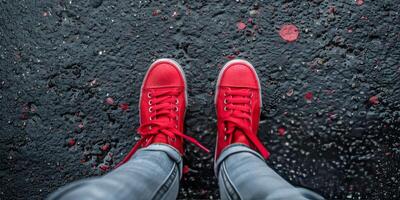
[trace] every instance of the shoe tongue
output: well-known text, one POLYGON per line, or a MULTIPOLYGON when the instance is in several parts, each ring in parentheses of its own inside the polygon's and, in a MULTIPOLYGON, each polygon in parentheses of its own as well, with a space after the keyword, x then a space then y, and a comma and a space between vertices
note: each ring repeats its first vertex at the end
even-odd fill
MULTIPOLYGON (((153 142, 158 143, 168 143, 168 137, 166 135, 162 134, 158 134, 154 137, 153 142)), ((160 116, 155 119, 159 122, 164 123, 171 123, 173 122, 169 117, 165 116, 160 116)), ((171 126, 173 126, 172 124, 171 126)))
POLYGON ((159 134, 155 136, 153 140, 153 143, 168 143, 168 139, 166 135, 162 134, 159 134))
MULTIPOLYGON (((171 118, 166 115, 160 115, 156 117, 158 118, 154 120, 157 120, 159 122, 171 123, 171 127, 174 127, 175 125, 175 120, 173 119, 169 119, 171 118)), ((153 142, 158 143, 168 143, 168 137, 166 135, 162 134, 159 134, 154 137, 153 142)), ((162 92, 171 90, 171 88, 157 88, 158 92, 162 92)), ((172 104, 167 106, 171 106, 172 109, 174 108, 175 104, 172 104)), ((176 112, 172 110, 171 113, 172 112, 176 112)))
POLYGON ((164 122, 169 123, 173 121, 169 118, 170 117, 165 116, 158 116, 157 119, 158 122, 164 122))
MULTIPOLYGON (((169 117, 165 115, 162 115, 157 117, 157 121, 164 122, 169 122, 173 121, 173 120, 169 118, 169 117)), ((168 91, 167 92, 171 90, 171 88, 160 88, 156 91, 160 92, 164 92, 168 91)), ((169 108, 174 109, 175 105, 176 104, 170 104, 172 105, 167 105, 167 107, 171 107, 169 108)), ((161 98, 165 98, 165 96, 163 97, 159 97, 161 98)), ((175 111, 170 111, 173 112, 175 111)), ((166 96, 168 96, 167 94, 166 96)))
POLYGON ((243 131, 239 130, 241 129, 236 129, 233 133, 233 143, 240 143, 250 147, 250 143, 243 131))

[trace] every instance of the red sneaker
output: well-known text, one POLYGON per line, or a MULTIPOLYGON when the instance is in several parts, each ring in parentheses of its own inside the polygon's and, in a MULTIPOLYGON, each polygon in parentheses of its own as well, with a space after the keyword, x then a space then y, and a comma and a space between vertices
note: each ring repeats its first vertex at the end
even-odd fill
POLYGON ((152 144, 157 143, 166 144, 170 145, 179 151, 182 156, 184 154, 183 139, 185 139, 195 144, 207 152, 210 151, 193 138, 190 137, 183 134, 184 126, 184 119, 187 102, 186 80, 182 69, 178 63, 170 59, 159 59, 152 64, 148 70, 141 87, 140 105, 139 106, 140 126, 137 131, 141 136, 141 138, 127 155, 116 167, 118 167, 128 161, 137 150, 142 147, 146 147, 152 144))
POLYGON ((219 75, 216 90, 215 101, 217 116, 217 126, 218 128, 217 143, 215 155, 215 160, 217 159, 224 148, 233 143, 240 143, 246 145, 260 153, 266 160, 269 156, 269 153, 257 137, 260 113, 262 104, 260 83, 254 67, 248 62, 244 60, 237 59, 229 62, 224 66, 219 75))

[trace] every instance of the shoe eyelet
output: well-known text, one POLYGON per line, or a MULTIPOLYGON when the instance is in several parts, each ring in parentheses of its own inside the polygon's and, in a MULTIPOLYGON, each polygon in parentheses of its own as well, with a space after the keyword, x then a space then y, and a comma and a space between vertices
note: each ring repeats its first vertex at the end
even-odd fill
POLYGON ((226 134, 224 137, 224 141, 226 141, 228 137, 227 136, 226 134))
POLYGON ((174 137, 175 138, 171 138, 169 139, 173 142, 176 142, 176 138, 174 137))
POLYGON ((148 98, 152 98, 150 91, 149 93, 148 91, 147 96, 148 98))
POLYGON ((224 104, 227 104, 227 99, 224 99, 224 104))
POLYGON ((175 108, 175 112, 178 112, 179 110, 180 109, 176 106, 175 108))
POLYGON ((152 130, 152 126, 149 126, 149 130, 152 130))
POLYGON ((153 110, 152 107, 148 107, 150 108, 148 109, 150 113, 154 111, 153 110))
POLYGON ((179 99, 176 99, 176 100, 175 104, 178 105, 179 103, 179 99))
POLYGON ((250 97, 252 98, 254 94, 252 91, 250 97))
POLYGON ((227 107, 225 105, 224 110, 225 111, 227 111, 227 107))
POLYGON ((227 130, 227 128, 225 126, 224 129, 225 133, 227 130))
POLYGON ((225 98, 227 95, 225 92, 224 94, 225 98))
POLYGON ((178 127, 178 125, 175 125, 176 130, 178 127))
POLYGON ((148 105, 152 105, 152 100, 149 100, 148 103, 148 105))

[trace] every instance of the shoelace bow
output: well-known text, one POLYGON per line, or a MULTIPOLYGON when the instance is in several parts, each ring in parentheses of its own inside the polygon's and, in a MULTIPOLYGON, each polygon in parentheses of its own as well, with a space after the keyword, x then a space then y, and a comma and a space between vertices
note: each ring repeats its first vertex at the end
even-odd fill
POLYGON ((252 128, 250 123, 252 119, 251 114, 252 110, 251 109, 251 100, 253 93, 249 90, 237 89, 233 90, 231 89, 225 92, 226 99, 224 100, 224 104, 226 104, 224 108, 225 111, 231 111, 230 116, 224 120, 225 128, 225 133, 232 136, 235 131, 241 130, 266 160, 269 156, 269 152, 260 141, 256 135, 252 133, 252 128))
POLYGON ((162 134, 175 141, 177 137, 183 138, 196 145, 200 148, 209 153, 208 149, 195 139, 180 132, 176 123, 179 120, 178 115, 178 106, 179 102, 177 98, 181 92, 180 90, 176 89, 177 90, 161 91, 154 91, 148 94, 151 99, 148 103, 152 106, 148 108, 150 113, 151 113, 149 122, 141 125, 138 129, 138 134, 141 135, 141 138, 122 161, 116 165, 116 168, 127 162, 133 155, 143 144, 147 144, 152 142, 153 138, 159 134, 162 134))

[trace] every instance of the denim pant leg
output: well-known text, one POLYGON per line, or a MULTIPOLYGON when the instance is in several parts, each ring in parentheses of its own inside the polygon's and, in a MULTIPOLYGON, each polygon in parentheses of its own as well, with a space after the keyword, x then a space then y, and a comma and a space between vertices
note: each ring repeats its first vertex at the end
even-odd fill
POLYGON ((215 169, 219 182, 221 199, 226 200, 224 199, 234 200, 238 199, 253 200, 276 200, 280 199, 291 200, 319 200, 324 198, 314 192, 301 188, 296 188, 282 178, 267 165, 261 155, 246 146, 238 144, 233 144, 225 149, 221 154, 217 161, 215 169))
POLYGON ((136 152, 130 161, 109 173, 101 177, 78 181, 61 188, 48 197, 49 200, 125 200, 133 199, 138 200, 161 199, 176 199, 178 194, 180 177, 182 176, 182 159, 178 151, 168 145, 158 144, 153 144, 146 148, 141 149, 136 152))

